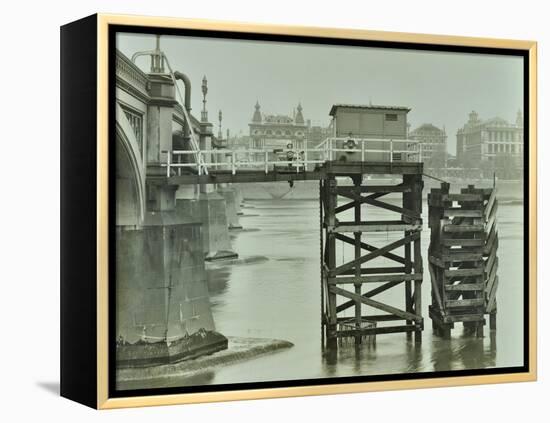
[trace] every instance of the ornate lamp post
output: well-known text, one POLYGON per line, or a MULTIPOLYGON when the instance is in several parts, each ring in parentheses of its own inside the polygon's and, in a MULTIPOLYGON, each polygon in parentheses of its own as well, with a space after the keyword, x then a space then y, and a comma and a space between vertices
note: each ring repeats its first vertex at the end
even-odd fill
POLYGON ((202 87, 203 101, 203 108, 201 112, 201 122, 208 122, 208 114, 206 108, 206 95, 208 91, 207 79, 206 76, 203 76, 201 89, 202 87))
POLYGON ((218 138, 221 142, 222 138, 222 112, 220 109, 218 115, 219 123, 218 138))

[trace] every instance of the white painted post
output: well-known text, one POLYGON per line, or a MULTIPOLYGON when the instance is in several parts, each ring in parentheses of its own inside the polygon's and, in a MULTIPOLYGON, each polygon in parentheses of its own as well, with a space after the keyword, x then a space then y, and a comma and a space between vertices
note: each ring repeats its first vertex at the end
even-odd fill
POLYGON ((394 162, 393 161, 393 139, 390 139, 390 163, 394 162))
POLYGON ((269 173, 268 172, 268 152, 266 149, 265 154, 265 174, 269 173))
POLYGON ((234 176, 236 172, 235 161, 235 151, 232 151, 231 162, 232 160, 232 173, 234 176))
POLYGON ((361 141, 361 161, 364 162, 365 160, 365 141, 363 138, 361 141))
MULTIPOLYGON (((203 163, 203 171, 205 175, 208 175, 209 174, 207 165, 206 163, 208 162, 204 162, 204 159, 201 159, 203 163)), ((211 161, 211 155, 209 154, 210 159, 211 161)), ((202 155, 202 152, 201 153, 202 155)))
POLYGON ((202 158, 202 154, 200 150, 199 150, 196 157, 197 157, 197 164, 198 174, 199 176, 202 175, 202 168, 201 164, 202 158))
POLYGON ((167 175, 166 175, 168 179, 170 177, 170 173, 171 157, 171 151, 168 151, 167 154, 167 175))

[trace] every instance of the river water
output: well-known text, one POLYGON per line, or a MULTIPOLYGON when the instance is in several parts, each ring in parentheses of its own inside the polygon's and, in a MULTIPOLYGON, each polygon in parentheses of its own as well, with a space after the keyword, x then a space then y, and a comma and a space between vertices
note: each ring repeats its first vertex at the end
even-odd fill
MULTIPOLYGON (((479 339, 464 335, 462 325, 456 324, 449 341, 433 336, 427 308, 431 301, 429 273, 426 261, 429 238, 427 223, 427 206, 424 202, 424 228, 422 234, 422 251, 425 271, 422 287, 422 305, 425 322, 422 345, 418 347, 402 333, 378 335, 375 346, 362 346, 357 350, 353 345, 339 349, 337 357, 328 359, 321 349, 320 306, 320 275, 319 206, 316 200, 247 200, 241 222, 245 230, 231 233, 233 248, 239 255, 240 262, 208 264, 208 275, 212 307, 217 330, 226 335, 285 339, 295 344, 293 348, 208 372, 203 381, 199 375, 191 384, 217 384, 318 378, 340 376, 373 375, 497 367, 519 366, 523 364, 523 209, 522 203, 500 203, 498 213, 499 243, 499 274, 497 330, 492 332, 485 325, 485 338, 479 339)), ((404 285, 398 285, 375 298, 404 309, 404 285)), ((369 243, 382 246, 397 238, 398 234, 380 233, 368 236, 369 243)), ((351 245, 343 249, 339 246, 337 264, 350 260, 354 250, 351 245)), ((383 217, 370 206, 363 211, 373 220, 383 217)), ((190 381, 180 381, 179 385, 188 385, 190 381)), ((352 307, 347 314, 351 318, 354 312, 352 307)))

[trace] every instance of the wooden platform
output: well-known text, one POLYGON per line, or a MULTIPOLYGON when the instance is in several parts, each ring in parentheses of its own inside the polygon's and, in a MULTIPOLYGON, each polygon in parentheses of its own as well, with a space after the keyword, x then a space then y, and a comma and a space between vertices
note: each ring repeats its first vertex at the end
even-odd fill
POLYGON ((202 175, 187 173, 179 175, 175 174, 169 177, 164 176, 148 177, 148 183, 163 185, 177 185, 223 183, 281 182, 295 181, 318 180, 326 179, 330 175, 346 176, 357 175, 421 175, 423 171, 423 163, 411 162, 352 162, 330 161, 318 166, 314 169, 296 172, 296 170, 287 166, 276 166, 266 172, 262 169, 240 169, 234 173, 230 170, 222 170, 210 169, 208 175, 202 175))

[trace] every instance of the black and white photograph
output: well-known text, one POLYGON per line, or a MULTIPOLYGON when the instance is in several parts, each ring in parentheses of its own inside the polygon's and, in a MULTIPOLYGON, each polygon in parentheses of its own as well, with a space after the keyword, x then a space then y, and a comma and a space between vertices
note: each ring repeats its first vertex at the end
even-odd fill
POLYGON ((513 50, 467 49, 284 37, 230 35, 205 31, 130 31, 118 28, 111 54, 111 153, 114 161, 113 190, 114 279, 109 286, 114 297, 110 337, 115 391, 121 395, 174 387, 197 393, 215 387, 311 384, 477 374, 520 371, 526 367, 527 320, 526 237, 527 170, 525 56, 513 50))
POLYGON ((349 423, 358 419, 383 423, 536 423, 545 420, 550 389, 548 280, 550 185, 549 134, 550 27, 544 1, 339 1, 161 0, 50 2, 19 0, 3 8, 2 135, 2 321, 3 404, 0 421, 222 423, 349 423))

